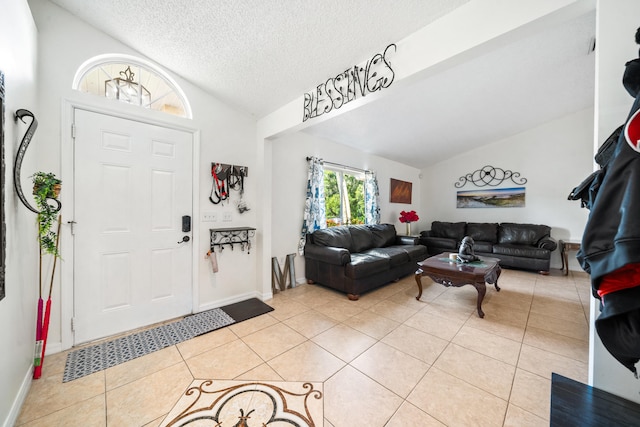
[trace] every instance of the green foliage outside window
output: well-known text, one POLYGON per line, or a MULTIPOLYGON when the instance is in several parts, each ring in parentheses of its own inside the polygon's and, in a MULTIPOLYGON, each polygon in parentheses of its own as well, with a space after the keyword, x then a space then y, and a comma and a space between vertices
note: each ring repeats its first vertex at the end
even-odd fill
POLYGON ((339 171, 325 170, 324 177, 325 203, 327 222, 328 227, 340 225, 364 224, 365 222, 364 179, 339 171))

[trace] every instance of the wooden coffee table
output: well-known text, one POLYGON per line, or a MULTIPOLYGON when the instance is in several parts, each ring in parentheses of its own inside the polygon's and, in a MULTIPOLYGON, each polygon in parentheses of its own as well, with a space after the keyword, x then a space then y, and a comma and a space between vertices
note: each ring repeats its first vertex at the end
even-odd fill
POLYGON ((485 317, 481 307, 486 291, 486 283, 493 284, 497 291, 501 291, 498 285, 498 279, 501 273, 501 269, 497 258, 479 257, 479 260, 468 263, 453 261, 449 259, 449 253, 442 253, 418 263, 419 267, 415 274, 415 278, 419 292, 416 298, 419 301, 423 292, 421 280, 422 276, 428 276, 434 281, 448 287, 450 286, 459 287, 469 284, 475 287, 478 293, 477 304, 477 310, 480 318, 485 317))

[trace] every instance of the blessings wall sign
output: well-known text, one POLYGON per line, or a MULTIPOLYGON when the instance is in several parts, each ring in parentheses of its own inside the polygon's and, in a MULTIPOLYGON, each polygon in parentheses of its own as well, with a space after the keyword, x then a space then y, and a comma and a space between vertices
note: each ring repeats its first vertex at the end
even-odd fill
POLYGON ((304 94, 304 103, 303 122, 310 119, 340 108, 349 102, 388 87, 393 83, 395 75, 390 63, 389 56, 397 51, 396 44, 389 44, 382 53, 377 53, 363 64, 354 66, 320 84, 313 90, 304 94))

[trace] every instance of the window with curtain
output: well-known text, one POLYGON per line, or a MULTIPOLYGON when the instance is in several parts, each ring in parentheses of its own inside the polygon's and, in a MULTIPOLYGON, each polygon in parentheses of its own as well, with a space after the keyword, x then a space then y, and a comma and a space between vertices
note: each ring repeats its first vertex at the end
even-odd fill
POLYGON ((342 225, 365 224, 365 210, 364 173, 360 173, 349 171, 345 171, 325 166, 324 177, 325 209, 326 215, 327 227, 342 225))
POLYGON ((378 186, 376 177, 374 172, 357 169, 333 163, 328 163, 317 157, 308 157, 308 171, 306 187, 306 194, 301 235, 298 246, 298 251, 300 255, 304 254, 304 248, 306 241, 306 235, 318 229, 340 225, 363 224, 380 224, 380 215, 378 203, 378 186))

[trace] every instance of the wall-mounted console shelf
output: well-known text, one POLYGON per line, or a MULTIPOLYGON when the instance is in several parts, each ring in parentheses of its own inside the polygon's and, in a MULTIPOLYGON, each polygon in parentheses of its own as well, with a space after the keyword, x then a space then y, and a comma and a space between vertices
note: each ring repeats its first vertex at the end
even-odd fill
POLYGON ((235 245, 239 245, 242 251, 247 250, 247 253, 250 253, 251 244, 251 240, 255 235, 256 229, 251 227, 234 227, 230 228, 224 228, 210 229, 210 248, 212 252, 215 252, 215 248, 218 246, 221 252, 224 248, 226 244, 233 250, 235 245))

